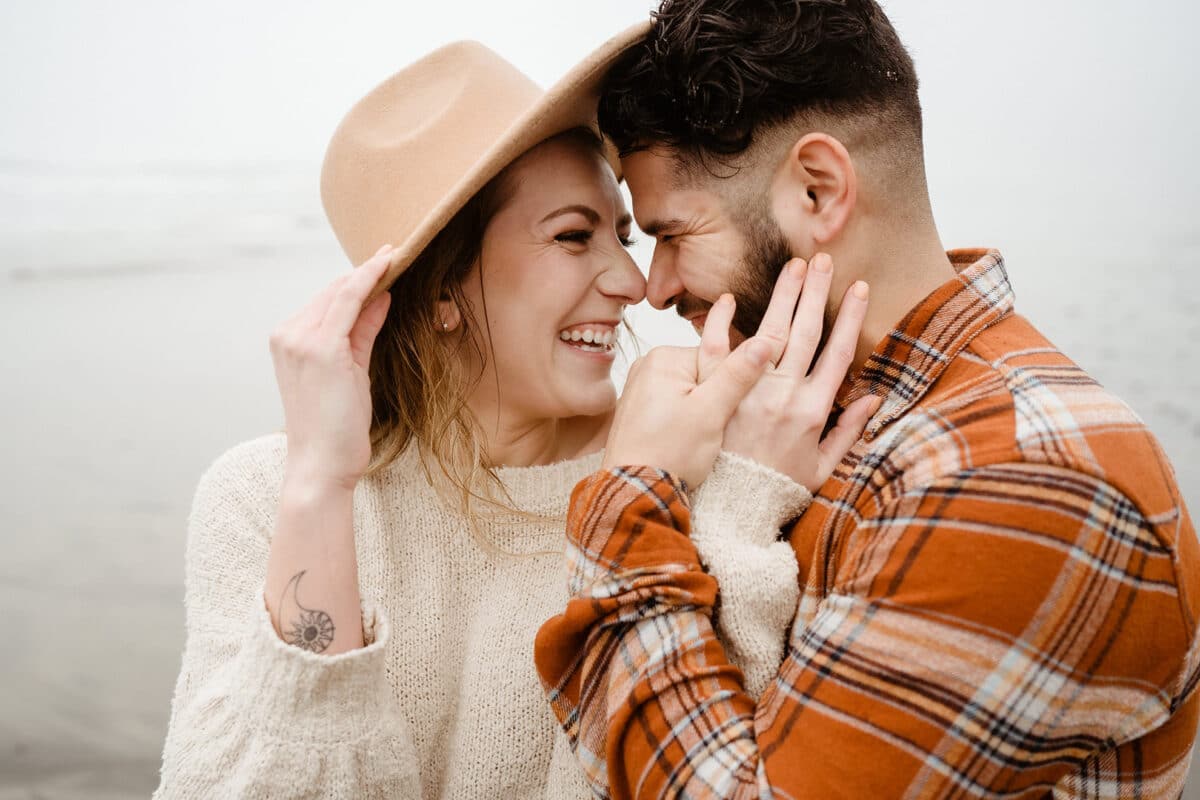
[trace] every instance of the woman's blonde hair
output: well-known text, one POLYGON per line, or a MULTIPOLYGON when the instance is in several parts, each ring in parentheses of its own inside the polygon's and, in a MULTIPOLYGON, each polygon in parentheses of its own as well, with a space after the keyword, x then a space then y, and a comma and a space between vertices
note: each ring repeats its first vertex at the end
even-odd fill
MULTIPOLYGON (((367 476, 388 468, 411 444, 420 447, 421 463, 426 475, 446 501, 462 510, 480 544, 495 552, 496 548, 481 535, 477 522, 476 503, 528 517, 513 505, 488 458, 480 425, 466 404, 469 396, 481 379, 481 370, 469 371, 471 365, 484 365, 487 311, 485 296, 481 321, 464 294, 463 285, 473 266, 478 262, 487 225, 515 192, 508 169, 492 180, 461 209, 391 287, 391 306, 372 352, 369 370, 373 411, 371 428, 372 460, 367 476), (454 349, 447 347, 437 309, 440 301, 450 301, 461 311, 454 349), (432 475, 430 460, 441 476, 432 475), (463 358, 468 348, 473 358, 463 358)), ((601 139, 589 129, 579 127, 553 138, 567 137, 603 154, 601 139)))

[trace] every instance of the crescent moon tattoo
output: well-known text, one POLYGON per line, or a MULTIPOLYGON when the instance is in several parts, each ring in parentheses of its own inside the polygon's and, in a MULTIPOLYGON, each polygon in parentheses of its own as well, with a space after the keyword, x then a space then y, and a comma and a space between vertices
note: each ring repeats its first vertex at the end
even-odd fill
POLYGON ((290 627, 284 630, 281 623, 281 635, 287 643, 315 653, 320 653, 327 649, 334 639, 335 627, 329 614, 323 611, 305 607, 298 601, 298 588, 302 577, 306 574, 306 570, 298 573, 288 583, 281 598, 280 608, 284 608, 284 603, 290 590, 292 601, 299 610, 298 616, 290 621, 290 627))

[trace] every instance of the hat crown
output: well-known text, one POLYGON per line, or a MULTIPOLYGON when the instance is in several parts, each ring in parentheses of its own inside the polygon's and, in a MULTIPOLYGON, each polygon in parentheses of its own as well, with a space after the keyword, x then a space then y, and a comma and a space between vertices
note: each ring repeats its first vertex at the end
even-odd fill
POLYGON ((420 140, 448 135, 477 138, 482 142, 493 141, 542 96, 542 89, 512 65, 481 44, 467 41, 450 44, 429 55, 380 84, 347 114, 347 135, 359 136, 361 143, 390 148, 400 143, 420 144, 420 140), (472 129, 462 129, 462 116, 469 113, 474 117, 472 129))
POLYGON ((543 96, 543 90, 515 67, 479 42, 463 41, 442 47, 382 82, 351 108, 337 129, 327 149, 322 175, 322 197, 333 229, 355 265, 369 258, 380 243, 405 241, 428 211, 454 187, 491 145, 500 139, 543 96))

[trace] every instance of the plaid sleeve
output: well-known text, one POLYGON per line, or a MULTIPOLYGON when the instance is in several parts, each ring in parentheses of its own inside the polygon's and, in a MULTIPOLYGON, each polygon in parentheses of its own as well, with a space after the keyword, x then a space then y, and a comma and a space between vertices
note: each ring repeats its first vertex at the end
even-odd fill
MULTIPOLYGON (((641 774, 651 765, 673 763, 685 770, 691 759, 721 758, 721 751, 729 751, 729 763, 738 763, 752 755, 754 702, 742 693, 741 672, 731 665, 712 631, 711 615, 717 592, 717 581, 703 571, 690 538, 689 503, 682 484, 665 472, 648 468, 617 468, 597 473, 575 487, 568 516, 568 578, 572 597, 564 614, 545 622, 536 639, 535 658, 547 695, 598 797, 656 796, 669 785, 656 771, 651 785, 642 785, 641 774), (665 733, 680 725, 698 733, 706 730, 705 717, 710 706, 721 716, 733 714, 713 740, 716 750, 697 752, 690 734, 677 741, 665 733)), ((717 787, 707 796, 732 797, 717 787)), ((672 774, 670 783, 687 783, 687 779, 672 774)))
POLYGON ((950 797, 1179 797, 1197 721, 1192 637, 1180 601, 1172 556, 1128 499, 1102 482, 1065 469, 1017 464, 975 469, 944 477, 863 512, 856 528, 815 556, 839 565, 794 633, 787 660, 757 709, 742 690, 708 621, 717 587, 699 568, 688 542, 686 504, 671 477, 645 469, 602 472, 577 488, 570 513, 572 596, 565 614, 548 622, 539 633, 536 660, 553 706, 600 796, 717 798, 950 797))

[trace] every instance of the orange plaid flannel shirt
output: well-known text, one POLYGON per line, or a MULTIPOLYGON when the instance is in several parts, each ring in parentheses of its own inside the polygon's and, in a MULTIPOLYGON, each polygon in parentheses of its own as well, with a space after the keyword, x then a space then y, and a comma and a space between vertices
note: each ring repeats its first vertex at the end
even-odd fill
POLYGON ((575 488, 568 523, 570 605, 540 630, 535 659, 551 702, 598 796, 718 798, 1179 798, 1184 784, 1198 720, 1200 549, 1169 464, 1144 424, 1016 314, 1004 263, 996 251, 955 251, 957 277, 925 300, 884 341, 839 397, 841 407, 868 392, 886 398, 866 433, 788 534, 799 561, 803 592, 779 675, 755 707, 712 629, 717 582, 703 571, 690 540, 687 491, 670 475, 646 466, 598 472, 575 488))

